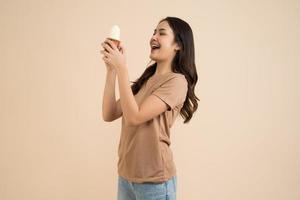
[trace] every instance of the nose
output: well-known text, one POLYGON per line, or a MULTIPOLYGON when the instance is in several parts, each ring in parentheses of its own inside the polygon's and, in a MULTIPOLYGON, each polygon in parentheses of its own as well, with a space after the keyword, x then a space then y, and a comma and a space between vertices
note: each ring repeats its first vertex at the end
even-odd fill
POLYGON ((150 44, 151 47, 151 43, 154 41, 158 42, 157 41, 156 38, 151 37, 150 44))
POLYGON ((153 34, 151 38, 150 42, 155 41, 157 41, 157 37, 156 34, 153 34))

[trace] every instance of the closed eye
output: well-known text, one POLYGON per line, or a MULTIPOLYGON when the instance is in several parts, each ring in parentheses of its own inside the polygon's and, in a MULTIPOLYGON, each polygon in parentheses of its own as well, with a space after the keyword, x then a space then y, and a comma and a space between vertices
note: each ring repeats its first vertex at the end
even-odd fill
MULTIPOLYGON (((166 35, 164 33, 160 33, 160 35, 166 35)), ((155 35, 155 33, 152 34, 155 35)))

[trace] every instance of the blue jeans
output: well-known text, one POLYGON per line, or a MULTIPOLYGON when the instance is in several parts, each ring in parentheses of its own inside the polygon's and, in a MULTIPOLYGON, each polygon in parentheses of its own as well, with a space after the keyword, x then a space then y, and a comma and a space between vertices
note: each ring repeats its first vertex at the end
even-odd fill
POLYGON ((176 200, 176 197, 177 177, 175 176, 164 182, 160 183, 152 183, 148 182, 144 183, 139 183, 131 182, 127 180, 120 176, 118 176, 118 190, 117 199, 120 200, 176 200))

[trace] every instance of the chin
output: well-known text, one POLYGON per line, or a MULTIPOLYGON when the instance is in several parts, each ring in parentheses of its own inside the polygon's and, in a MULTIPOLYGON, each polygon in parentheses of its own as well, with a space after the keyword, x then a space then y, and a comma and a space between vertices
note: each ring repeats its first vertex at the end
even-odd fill
POLYGON ((158 60, 150 54, 149 57, 151 60, 156 61, 158 60))
POLYGON ((150 53, 149 58, 152 59, 152 60, 157 62, 157 61, 161 60, 161 58, 150 53))

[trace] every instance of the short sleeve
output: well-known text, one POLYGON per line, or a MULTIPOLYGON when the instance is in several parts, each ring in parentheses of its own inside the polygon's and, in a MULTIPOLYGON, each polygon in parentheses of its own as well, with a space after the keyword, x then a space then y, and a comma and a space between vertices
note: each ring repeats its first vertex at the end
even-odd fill
POLYGON ((188 87, 187 81, 184 76, 184 75, 180 76, 176 76, 169 79, 164 82, 156 89, 151 93, 156 96, 166 103, 169 107, 168 106, 168 110, 174 109, 176 106, 181 104, 185 101, 187 93, 188 87))

